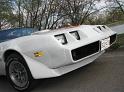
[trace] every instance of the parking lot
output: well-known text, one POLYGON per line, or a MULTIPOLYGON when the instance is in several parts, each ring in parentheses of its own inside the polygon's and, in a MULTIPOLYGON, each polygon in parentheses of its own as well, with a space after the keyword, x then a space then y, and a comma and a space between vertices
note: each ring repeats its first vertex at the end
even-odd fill
MULTIPOLYGON (((124 92, 124 48, 119 48, 119 49, 112 51, 110 51, 106 53, 100 57, 92 63, 88 65, 74 71, 60 77, 48 79, 43 79, 38 81, 36 87, 30 92, 124 92)), ((0 92, 16 92, 9 84, 6 79, 6 77, 2 77, 1 75, 0 80, 0 92)))

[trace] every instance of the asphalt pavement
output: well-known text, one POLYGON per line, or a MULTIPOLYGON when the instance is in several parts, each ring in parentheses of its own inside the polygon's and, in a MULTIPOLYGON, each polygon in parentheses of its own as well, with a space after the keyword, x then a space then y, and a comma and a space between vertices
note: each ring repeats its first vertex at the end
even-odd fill
POLYGON ((111 27, 112 30, 116 32, 118 33, 116 34, 120 34, 124 33, 124 24, 120 25, 119 25, 111 27))
MULTIPOLYGON (((37 84, 36 82, 36 87, 30 92, 124 92, 124 48, 119 48, 119 49, 112 51, 110 51, 106 53, 101 56, 96 60, 92 63, 74 71, 64 75, 60 77, 55 78, 38 80, 37 84)), ((1 75, 0 80, 0 92, 16 92, 9 84, 6 79, 6 77, 2 77, 1 75)))

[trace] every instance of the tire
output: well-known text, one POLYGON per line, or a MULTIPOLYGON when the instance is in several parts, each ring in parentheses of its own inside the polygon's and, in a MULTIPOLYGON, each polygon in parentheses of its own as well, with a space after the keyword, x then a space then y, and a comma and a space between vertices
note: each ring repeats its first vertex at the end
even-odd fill
POLYGON ((25 92, 26 90, 26 92, 30 90, 31 89, 32 81, 33 83, 33 78, 29 69, 23 57, 21 56, 17 53, 12 53, 14 54, 9 55, 6 60, 6 72, 7 78, 9 82, 12 86, 14 88, 17 90, 23 92, 21 91, 25 92))

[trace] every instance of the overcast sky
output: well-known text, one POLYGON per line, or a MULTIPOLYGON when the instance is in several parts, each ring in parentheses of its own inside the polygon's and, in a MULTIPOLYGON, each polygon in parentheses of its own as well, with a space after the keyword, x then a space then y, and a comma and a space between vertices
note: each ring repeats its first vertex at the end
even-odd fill
POLYGON ((106 6, 105 1, 106 0, 103 0, 101 1, 95 5, 99 8, 101 8, 106 6))

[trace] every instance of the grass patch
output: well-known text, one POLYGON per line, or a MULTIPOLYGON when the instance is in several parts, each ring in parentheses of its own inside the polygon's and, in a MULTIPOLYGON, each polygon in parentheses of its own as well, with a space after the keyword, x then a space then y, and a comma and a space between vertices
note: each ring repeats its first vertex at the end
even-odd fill
POLYGON ((110 27, 111 27, 119 25, 124 24, 124 20, 122 21, 120 21, 109 24, 106 25, 110 27))
POLYGON ((124 34, 121 34, 117 35, 117 39, 116 42, 109 48, 112 50, 116 49, 122 46, 124 46, 124 34))
POLYGON ((120 34, 117 36, 117 39, 116 44, 117 42, 120 46, 124 46, 124 34, 120 34))

